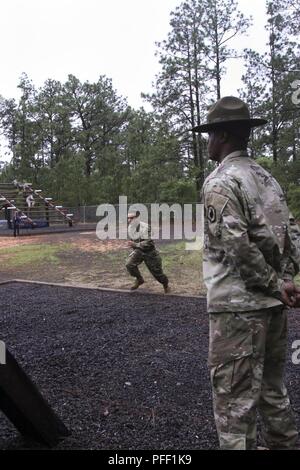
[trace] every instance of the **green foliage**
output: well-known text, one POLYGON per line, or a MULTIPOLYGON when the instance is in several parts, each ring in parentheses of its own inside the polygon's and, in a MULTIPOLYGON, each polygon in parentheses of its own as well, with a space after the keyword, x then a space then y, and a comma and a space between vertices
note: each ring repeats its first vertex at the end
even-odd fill
POLYGON ((181 180, 169 181, 162 184, 160 188, 160 201, 167 203, 173 203, 179 201, 182 203, 194 203, 197 199, 196 188, 193 182, 185 179, 179 179, 181 180))
POLYGON ((273 167, 273 162, 271 158, 267 157, 260 157, 256 159, 257 163, 267 170, 267 171, 271 172, 271 171, 273 167))
MULTIPOLYGON (((189 130, 205 121, 208 106, 220 96, 226 61, 237 56, 232 40, 245 32, 251 21, 239 11, 237 0, 183 0, 170 15, 170 32, 165 40, 157 44, 157 54, 161 67, 155 82, 153 95, 143 95, 153 105, 153 113, 130 108, 125 99, 114 90, 111 79, 102 74, 95 83, 83 82, 71 74, 65 83, 49 79, 38 90, 24 73, 19 82, 20 100, 0 98, 0 130, 7 140, 13 159, 0 170, 0 181, 26 180, 44 189, 48 195, 68 206, 95 205, 103 202, 118 203, 119 195, 128 195, 128 202, 190 202, 198 200, 204 179, 214 168, 214 164, 206 160, 206 139, 189 130)), ((251 157, 255 158, 277 178, 294 210, 298 214, 300 143, 300 109, 292 101, 292 82, 299 78, 300 62, 298 31, 299 8, 294 0, 265 0, 267 13, 268 49, 264 55, 248 48, 245 52, 245 72, 242 78, 243 88, 239 91, 241 98, 248 102, 252 115, 266 117, 270 123, 252 132, 250 144, 251 157)))
POLYGON ((103 76, 94 84, 88 82, 82 83, 71 74, 65 84, 48 79, 42 88, 36 90, 25 74, 20 81, 22 95, 18 103, 13 100, 2 100, 0 108, 0 118, 3 131, 7 139, 13 156, 10 164, 5 166, 0 177, 2 181, 25 180, 43 188, 50 197, 63 202, 67 206, 92 205, 104 202, 118 203, 119 195, 126 194, 131 201, 151 202, 160 198, 159 191, 161 183, 182 177, 184 171, 178 141, 162 118, 142 110, 136 111, 128 107, 125 100, 117 95, 112 86, 111 80, 103 76))
POLYGON ((292 83, 299 78, 300 62, 300 47, 295 34, 295 18, 296 8, 294 0, 266 0, 267 20, 266 29, 268 34, 267 53, 260 54, 250 49, 245 50, 245 61, 246 71, 242 78, 244 86, 240 93, 242 98, 249 103, 252 115, 261 116, 268 120, 268 124, 253 134, 251 142, 251 149, 253 158, 263 155, 271 156, 275 162, 288 161, 291 157, 294 161, 300 157, 299 140, 300 117, 299 110, 292 100, 292 83))
POLYGON ((236 52, 230 48, 232 38, 239 34, 243 34, 249 26, 249 22, 239 10, 236 0, 185 0, 171 14, 170 26, 171 30, 166 40, 156 44, 158 48, 157 53, 161 66, 161 71, 156 80, 156 88, 152 96, 144 95, 152 105, 157 113, 163 116, 170 124, 180 143, 182 151, 185 155, 185 165, 188 170, 192 167, 195 174, 196 189, 198 195, 204 181, 205 166, 204 155, 204 143, 201 137, 194 132, 188 132, 205 120, 208 104, 220 97, 221 89, 221 81, 225 70, 224 66, 228 58, 236 56, 236 52))
POLYGON ((288 192, 289 198, 289 205, 290 209, 296 220, 300 221, 300 188, 299 186, 291 185, 289 189, 289 194, 288 192))
POLYGON ((300 161, 292 162, 281 161, 275 164, 271 158, 263 157, 256 159, 256 161, 274 176, 279 183, 283 190, 287 198, 287 201, 290 209, 296 219, 300 220, 300 161))

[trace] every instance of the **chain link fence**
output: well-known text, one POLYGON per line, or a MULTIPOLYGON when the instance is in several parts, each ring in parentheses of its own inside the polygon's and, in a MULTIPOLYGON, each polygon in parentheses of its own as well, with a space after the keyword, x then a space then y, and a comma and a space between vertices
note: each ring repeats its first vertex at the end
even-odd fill
MULTIPOLYGON (((106 239, 106 232, 108 225, 117 238, 127 238, 128 232, 127 215, 129 211, 140 211, 140 220, 151 225, 153 240, 193 240, 197 237, 202 237, 203 229, 203 214, 202 205, 196 203, 184 204, 175 203, 171 204, 164 204, 155 203, 151 204, 105 204, 89 206, 64 207, 68 213, 73 214, 74 226, 90 229, 97 227, 97 234, 99 238, 106 239), (102 221, 102 224, 97 224, 102 221)), ((4 211, 0 211, 0 229, 2 234, 4 233, 2 229, 7 229, 7 221, 5 217, 4 211)), ((54 226, 59 227, 55 224, 49 225, 54 226)))
POLYGON ((70 207, 66 208, 68 212, 73 214, 74 223, 90 224, 99 222, 102 218, 106 217, 110 210, 114 209, 117 221, 120 220, 127 221, 127 214, 129 210, 139 210, 141 213, 141 220, 151 223, 151 219, 162 221, 165 220, 169 220, 173 221, 177 219, 182 219, 186 216, 186 219, 195 221, 197 216, 197 207, 202 205, 196 203, 182 204, 177 203, 167 204, 154 203, 152 204, 131 204, 125 205, 102 204, 98 206, 86 206, 70 207), (99 208, 99 215, 97 215, 97 209, 99 208), (146 211, 142 211, 144 207, 146 211))

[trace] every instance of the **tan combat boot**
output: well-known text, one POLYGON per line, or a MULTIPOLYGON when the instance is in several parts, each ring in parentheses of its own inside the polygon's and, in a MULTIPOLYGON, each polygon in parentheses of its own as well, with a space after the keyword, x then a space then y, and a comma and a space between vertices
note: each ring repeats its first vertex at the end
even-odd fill
POLYGON ((144 279, 140 278, 142 279, 139 279, 137 278, 131 288, 131 290, 135 290, 139 288, 138 287, 144 283, 144 279))
POLYGON ((168 284, 164 284, 163 286, 164 290, 164 293, 167 294, 171 292, 171 289, 168 284))

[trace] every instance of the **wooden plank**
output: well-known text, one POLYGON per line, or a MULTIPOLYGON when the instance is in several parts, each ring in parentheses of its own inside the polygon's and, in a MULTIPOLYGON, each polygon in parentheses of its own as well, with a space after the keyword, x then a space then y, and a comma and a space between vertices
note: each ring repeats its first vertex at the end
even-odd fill
POLYGON ((70 434, 70 432, 54 412, 29 377, 19 365, 11 353, 6 348, 6 363, 0 365, 0 408, 22 435, 30 437, 37 441, 50 447, 57 445, 59 441, 70 434))

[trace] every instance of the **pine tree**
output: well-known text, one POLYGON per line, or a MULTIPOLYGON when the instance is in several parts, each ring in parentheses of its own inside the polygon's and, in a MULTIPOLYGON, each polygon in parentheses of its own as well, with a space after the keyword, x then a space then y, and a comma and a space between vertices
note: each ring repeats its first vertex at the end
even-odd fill
POLYGON ((209 60, 208 64, 211 76, 216 80, 216 89, 217 99, 221 98, 221 80, 222 76, 225 72, 225 64, 228 59, 238 57, 237 52, 229 47, 231 40, 237 36, 245 33, 250 25, 251 20, 245 17, 243 13, 238 8, 238 4, 236 0, 202 0, 201 3, 205 13, 203 25, 203 30, 205 49, 205 53, 209 60))
POLYGON ((161 71, 156 78, 155 93, 147 97, 157 112, 163 115, 171 124, 181 142, 184 156, 191 175, 195 176, 198 196, 204 181, 206 163, 205 158, 204 141, 200 135, 193 131, 191 139, 188 131, 201 124, 206 117, 208 105, 221 95, 221 79, 224 72, 224 65, 227 59, 235 55, 229 47, 230 40, 239 33, 243 33, 249 23, 238 10, 236 0, 187 0, 177 7, 175 11, 171 13, 171 30, 166 41, 157 44, 159 61, 161 65, 161 71))

